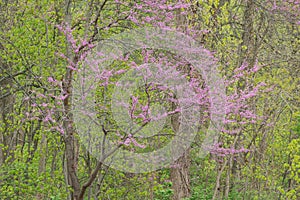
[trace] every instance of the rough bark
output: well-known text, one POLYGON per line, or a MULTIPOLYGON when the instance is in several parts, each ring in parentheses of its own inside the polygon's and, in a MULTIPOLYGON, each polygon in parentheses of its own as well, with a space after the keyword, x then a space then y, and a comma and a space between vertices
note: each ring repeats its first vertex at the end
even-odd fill
MULTIPOLYGON (((173 195, 172 199, 175 200, 179 200, 185 198, 190 197, 190 178, 189 174, 190 164, 190 151, 188 148, 181 157, 174 162, 172 167, 171 170, 170 177, 172 184, 173 195)), ((174 129, 175 135, 179 128, 180 124, 179 123, 179 115, 177 114, 172 116, 171 120, 173 129, 174 129)), ((176 148, 175 152, 177 150, 178 146, 176 146, 176 148)))
POLYGON ((178 160, 174 162, 174 166, 171 170, 171 179, 172 183, 173 195, 172 199, 175 200, 179 200, 185 198, 190 197, 190 178, 189 174, 190 162, 189 150, 187 150, 178 160))

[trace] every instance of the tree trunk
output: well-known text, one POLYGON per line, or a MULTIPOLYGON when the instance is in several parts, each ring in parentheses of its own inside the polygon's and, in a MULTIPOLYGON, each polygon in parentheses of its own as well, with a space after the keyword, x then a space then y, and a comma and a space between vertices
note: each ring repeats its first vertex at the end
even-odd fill
MULTIPOLYGON (((46 159, 48 154, 47 143, 47 139, 45 134, 42 134, 42 137, 40 143, 40 151, 39 156, 40 154, 39 167, 38 172, 39 176, 43 175, 44 172, 45 174, 46 168, 46 159)), ((45 198, 44 194, 40 193, 39 192, 36 196, 36 200, 45 199, 45 198)), ((43 186, 42 187, 43 189, 43 186)))
POLYGON ((218 168, 218 174, 216 180, 215 188, 212 200, 220 199, 221 182, 221 177, 224 170, 228 162, 228 159, 226 159, 221 167, 221 163, 220 166, 218 168))
MULTIPOLYGON (((64 108, 64 114, 65 118, 63 123, 64 131, 65 131, 64 136, 65 149, 66 165, 66 171, 68 184, 72 187, 71 196, 72 200, 79 200, 80 192, 80 183, 77 174, 78 152, 79 147, 77 146, 79 145, 77 140, 75 131, 73 123, 73 116, 71 112, 72 96, 72 88, 73 70, 69 68, 66 68, 66 72, 63 81, 63 95, 67 95, 63 102, 64 108)), ((70 9, 71 4, 71 0, 65 0, 65 23, 70 26, 72 20, 71 7, 70 9)), ((72 50, 71 46, 70 41, 67 41, 67 51, 66 55, 76 66, 78 59, 72 55, 72 50)))
MULTIPOLYGON (((170 180, 171 178, 173 194, 172 200, 179 200, 185 198, 190 197, 190 178, 189 174, 190 164, 190 149, 187 149, 181 157, 180 157, 173 163, 173 167, 171 167, 170 180)), ((180 124, 179 123, 179 116, 180 115, 176 114, 171 118, 173 130, 174 130, 175 134, 179 129, 180 124)), ((175 105, 173 105, 173 109, 175 109, 175 105)))
POLYGON ((173 195, 172 199, 175 200, 180 200, 184 198, 190 197, 190 178, 189 173, 190 163, 189 148, 178 160, 174 162, 174 165, 171 169, 171 179, 172 183, 173 195))

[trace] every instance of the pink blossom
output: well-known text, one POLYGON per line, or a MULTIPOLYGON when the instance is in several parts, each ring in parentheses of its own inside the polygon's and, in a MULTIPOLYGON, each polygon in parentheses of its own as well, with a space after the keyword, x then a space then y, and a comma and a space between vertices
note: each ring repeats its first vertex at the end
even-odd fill
POLYGON ((77 71, 78 69, 70 65, 69 65, 66 67, 72 70, 77 71))
POLYGON ((52 83, 50 82, 56 82, 56 80, 52 77, 48 77, 48 82, 52 83))
POLYGON ((46 103, 42 103, 41 107, 42 106, 43 107, 47 107, 49 105, 46 103))
POLYGON ((64 100, 70 95, 66 94, 65 95, 61 95, 59 99, 62 100, 64 100))

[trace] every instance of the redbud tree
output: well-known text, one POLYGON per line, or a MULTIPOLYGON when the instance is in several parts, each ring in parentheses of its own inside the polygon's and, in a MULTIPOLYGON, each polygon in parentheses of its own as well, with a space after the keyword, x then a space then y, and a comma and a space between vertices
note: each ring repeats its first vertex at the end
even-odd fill
MULTIPOLYGON (((247 148, 224 143, 224 137, 236 134, 249 124, 259 123, 264 117, 256 115, 254 109, 248 106, 248 100, 258 95, 265 87, 264 83, 254 85, 244 78, 259 70, 258 64, 249 70, 246 61, 234 71, 234 75, 226 78, 216 71, 218 62, 214 57, 214 53, 206 50, 197 43, 197 38, 204 32, 187 24, 184 19, 190 6, 186 1, 171 2, 154 0, 132 1, 103 1, 96 13, 88 17, 84 33, 73 28, 68 16, 68 8, 65 21, 54 26, 65 36, 67 51, 55 53, 65 64, 65 69, 62 77, 47 76, 47 92, 34 91, 36 98, 27 98, 33 108, 31 113, 26 113, 27 119, 33 121, 38 120, 53 133, 59 134, 64 141, 68 184, 72 188, 70 193, 73 199, 79 200, 83 199, 88 188, 92 185, 101 169, 106 165, 129 172, 139 173, 153 171, 171 164, 181 156, 190 146, 200 128, 211 122, 202 150, 216 155, 219 160, 224 156, 248 152, 247 148), (97 164, 90 174, 85 177, 85 182, 80 181, 78 174, 78 154, 79 144, 83 144, 88 151, 98 159, 97 164), (110 20, 101 18, 101 14, 106 14, 105 8, 114 9, 115 15, 110 20), (130 31, 135 29, 139 30, 134 37, 130 31), (155 154, 168 145, 162 154, 155 154), (110 22, 103 25, 101 20, 110 22), (186 44, 186 37, 191 44, 186 44), (239 87, 241 81, 243 86, 239 87)), ((173 168, 179 167, 172 164, 173 168)))

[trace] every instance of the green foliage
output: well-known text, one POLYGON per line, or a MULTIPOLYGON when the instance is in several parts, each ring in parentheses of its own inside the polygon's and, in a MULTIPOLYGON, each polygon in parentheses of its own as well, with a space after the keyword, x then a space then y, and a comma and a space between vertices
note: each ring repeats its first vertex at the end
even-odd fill
MULTIPOLYGON (((209 0, 205 1, 191 1, 194 11, 188 10, 187 24, 203 31, 197 38, 202 42, 203 46, 215 52, 221 70, 224 75, 230 77, 243 59, 253 54, 258 66, 263 66, 257 73, 245 78, 254 85, 263 82, 274 87, 273 91, 259 96, 250 104, 262 118, 258 119, 258 123, 243 127, 236 145, 248 147, 251 152, 234 156, 236 173, 226 165, 221 175, 222 191, 229 169, 231 186, 228 197, 229 200, 250 199, 300 199, 300 148, 299 81, 299 26, 291 24, 289 19, 279 13, 266 11, 265 1, 257 1, 250 32, 253 44, 245 44, 245 28, 248 22, 244 18, 247 10, 246 3, 251 1, 234 1, 209 0)), ((63 137, 50 129, 54 124, 40 123, 40 120, 28 120, 26 114, 37 110, 32 103, 42 104, 46 99, 36 97, 36 93, 60 95, 61 88, 50 85, 47 79, 50 75, 60 83, 66 70, 66 62, 55 53, 66 53, 66 37, 55 26, 65 20, 65 1, 60 0, 22 1, 0 1, 0 36, 0 64, 8 64, 8 69, 0 69, 0 80, 9 74, 21 73, 14 77, 11 84, 1 85, 0 89, 1 95, 11 91, 14 99, 11 113, 0 113, 0 149, 4 160, 0 167, 0 199, 7 200, 39 199, 66 200, 70 189, 66 182, 63 137), (35 101, 24 101, 28 96, 35 101), (42 137, 46 135, 46 142, 42 143, 42 137), (6 120, 2 119, 2 114, 6 114, 6 120)), ((114 170, 103 171, 91 187, 92 198, 98 186, 98 199, 147 199, 166 200, 171 199, 173 193, 169 175, 171 170, 165 169, 146 174, 128 174, 114 170)), ((71 1, 73 35, 75 39, 91 36, 98 31, 94 41, 106 39, 127 29, 131 29, 137 26, 127 20, 121 20, 117 23, 111 23, 121 18, 125 18, 131 3, 140 3, 140 1, 126 1, 127 5, 119 5, 110 0, 100 13, 97 31, 92 28, 85 30, 87 20, 96 17, 103 1, 71 1), (109 24, 112 28, 104 29, 109 24)), ((200 145, 205 135, 203 129, 193 145, 191 152, 192 163, 190 168, 191 194, 190 200, 201 200, 212 199, 219 169, 228 157, 221 158, 214 156, 201 157, 200 145)), ((113 84, 97 88, 96 97, 98 116, 111 131, 116 131, 118 127, 112 116, 111 109, 108 105, 112 98, 113 84)), ((85 182, 98 160, 90 157, 86 149, 80 146, 78 151, 79 159, 76 171, 81 184, 85 182)), ((136 152, 147 152, 164 145, 173 138, 160 136, 160 138, 146 141, 136 139, 140 143, 147 142, 146 149, 136 148, 136 152)), ((139 50, 131 54, 128 63, 134 60, 137 65, 143 63, 143 56, 139 50)), ((139 97, 139 104, 146 105, 147 97, 142 89, 137 89, 134 94, 139 97)), ((125 62, 115 61, 110 67, 114 70, 131 68, 125 62)), ((236 136, 223 134, 220 140, 229 146, 236 136)), ((234 93, 239 86, 237 84, 227 89, 227 93, 234 93)), ((152 91, 153 101, 164 94, 152 91)), ((167 126, 163 128, 164 133, 173 134, 171 127, 167 126)), ((123 74, 111 77, 110 81, 116 82, 123 74)), ((60 108, 53 100, 46 101, 53 107, 60 108)), ((120 138, 112 136, 112 140, 118 142, 120 138)), ((152 16, 150 12, 142 16, 152 16)), ((167 106, 166 101, 161 104, 167 106)), ((57 119, 61 119, 58 114, 57 119)))
POLYGON ((290 182, 294 182, 294 186, 284 189, 283 187, 279 187, 278 189, 282 195, 282 199, 290 199, 294 200, 299 199, 300 189, 300 136, 299 138, 300 131, 300 116, 297 112, 295 115, 295 125, 293 129, 294 132, 295 130, 296 138, 292 139, 288 145, 287 150, 286 150, 289 156, 289 162, 284 164, 284 168, 289 172, 288 177, 288 181, 290 182))
MULTIPOLYGON (((35 153, 34 157, 30 159, 31 156, 25 152, 22 155, 21 152, 16 150, 14 154, 14 158, 13 162, 9 165, 4 165, 0 167, 0 172, 2 181, 0 183, 0 199, 33 199, 38 196, 42 196, 47 197, 52 196, 55 194, 57 198, 66 199, 66 193, 59 188, 64 185, 64 179, 58 170, 53 171, 49 162, 46 166, 46 171, 42 174, 38 172, 39 170, 39 163, 40 155, 37 153, 35 153)), ((22 147, 18 145, 17 149, 21 149, 22 147)), ((26 148, 26 146, 23 147, 26 148)))
POLYGON ((173 192, 172 188, 171 190, 172 183, 170 182, 166 182, 163 184, 158 185, 155 191, 155 198, 153 199, 158 200, 167 200, 171 199, 173 192))

